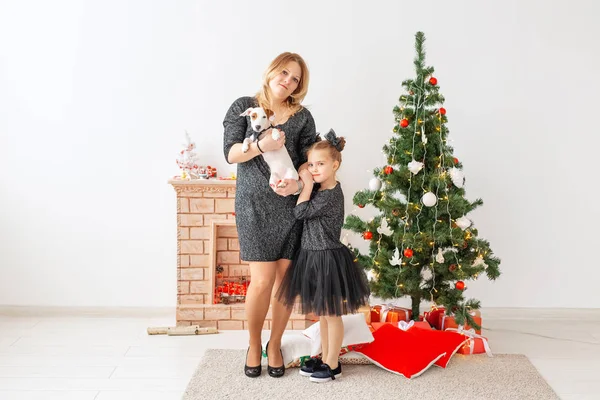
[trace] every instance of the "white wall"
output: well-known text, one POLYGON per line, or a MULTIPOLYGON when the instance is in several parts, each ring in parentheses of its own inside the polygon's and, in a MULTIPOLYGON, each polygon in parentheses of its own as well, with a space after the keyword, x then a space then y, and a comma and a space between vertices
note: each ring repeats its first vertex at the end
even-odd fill
MULTIPOLYGON (((503 261, 501 279, 493 284, 486 280, 471 284, 467 295, 477 297, 488 307, 600 307, 596 289, 600 274, 596 257, 596 225, 599 220, 596 160, 600 143, 597 125, 600 58, 600 29, 595 22, 600 6, 591 0, 550 2, 512 0, 500 2, 462 1, 445 2, 356 1, 337 6, 331 1, 127 1, 100 2, 60 1, 5 1, 0 5, 0 304, 80 306, 174 306, 176 251, 175 192, 165 181, 178 172, 174 161, 187 128, 199 146, 202 159, 226 174, 234 169, 225 164, 222 152, 222 116, 236 97, 255 93, 265 67, 282 50, 302 53, 311 68, 312 79, 307 102, 322 133, 332 127, 349 138, 341 176, 350 212, 352 193, 365 187, 371 175, 366 170, 382 165, 381 146, 391 136, 392 110, 401 92, 401 81, 413 76, 414 33, 421 29, 427 36, 428 63, 435 66, 447 110, 455 154, 465 165, 468 198, 482 197, 486 204, 472 215, 477 227, 503 261)), ((358 237, 351 243, 363 245, 358 237)))

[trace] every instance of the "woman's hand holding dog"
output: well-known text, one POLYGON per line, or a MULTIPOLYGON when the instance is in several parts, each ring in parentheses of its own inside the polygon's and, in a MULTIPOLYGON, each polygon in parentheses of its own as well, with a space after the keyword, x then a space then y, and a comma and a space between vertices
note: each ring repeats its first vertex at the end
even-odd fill
POLYGON ((279 131, 280 137, 277 141, 272 138, 272 129, 268 129, 270 130, 266 131, 264 136, 259 142, 259 146, 262 151, 265 152, 276 150, 282 147, 285 143, 285 134, 283 131, 279 131))

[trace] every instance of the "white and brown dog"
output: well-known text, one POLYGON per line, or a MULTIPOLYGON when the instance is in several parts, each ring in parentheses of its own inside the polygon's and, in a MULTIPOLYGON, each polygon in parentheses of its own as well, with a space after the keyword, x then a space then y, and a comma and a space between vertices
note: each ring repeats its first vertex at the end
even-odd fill
MULTIPOLYGON (((294 166, 290 156, 285 146, 283 146, 276 150, 264 152, 262 155, 265 161, 268 165, 271 173, 269 183, 271 187, 283 187, 282 182, 285 179, 290 179, 299 180, 298 173, 294 166)), ((249 108, 239 116, 245 117, 249 116, 252 129, 255 133, 249 137, 244 139, 242 146, 242 151, 247 152, 250 143, 260 139, 260 134, 272 127, 271 122, 275 116, 269 117, 262 107, 255 108, 249 108)), ((280 137, 279 129, 273 128, 271 132, 273 140, 278 140, 280 137)))

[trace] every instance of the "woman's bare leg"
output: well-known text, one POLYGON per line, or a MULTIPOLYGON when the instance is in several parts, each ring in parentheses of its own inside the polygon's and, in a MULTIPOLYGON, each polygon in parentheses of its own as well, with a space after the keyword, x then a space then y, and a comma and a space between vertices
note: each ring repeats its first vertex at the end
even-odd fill
POLYGON ((271 333, 268 352, 269 364, 273 367, 280 367, 283 363, 280 351, 282 336, 285 330, 291 314, 292 308, 287 307, 276 299, 275 295, 287 270, 291 264, 291 260, 285 259, 279 259, 277 263, 275 281, 272 292, 272 310, 271 333))
POLYGON ((258 366, 261 362, 261 349, 262 345, 261 340, 261 334, 266 316, 270 305, 270 299, 276 275, 277 262, 249 262, 251 282, 247 290, 245 308, 249 334, 249 350, 246 364, 250 367, 258 366))

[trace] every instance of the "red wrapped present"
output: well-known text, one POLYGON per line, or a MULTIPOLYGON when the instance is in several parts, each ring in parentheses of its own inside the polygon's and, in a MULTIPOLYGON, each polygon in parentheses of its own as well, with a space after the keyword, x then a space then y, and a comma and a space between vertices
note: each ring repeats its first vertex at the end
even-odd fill
MULTIPOLYGON (((440 326, 440 330, 445 330, 449 328, 456 329, 462 328, 456 322, 453 316, 446 315, 440 314, 438 325, 440 326)), ((480 316, 473 316, 473 319, 477 325, 482 326, 482 320, 480 316)), ((463 328, 465 330, 474 329, 470 326, 466 324, 463 328)), ((479 336, 481 333, 481 329, 476 329, 475 331, 479 336)))
POLYGON ((385 305, 376 305, 371 308, 370 318, 371 322, 395 322, 404 321, 409 322, 412 316, 412 312, 410 309, 397 306, 391 304, 385 305))
POLYGON ((480 338, 473 338, 469 340, 469 342, 462 346, 458 351, 459 354, 463 354, 465 355, 487 353, 491 357, 491 351, 486 337, 482 337, 480 338))
POLYGON ((430 311, 424 313, 424 319, 434 328, 438 330, 441 330, 440 322, 439 319, 441 314, 442 316, 445 312, 445 308, 440 306, 432 306, 430 311))
POLYGON ((470 338, 458 351, 458 353, 466 355, 486 353, 489 357, 493 357, 491 350, 489 346, 487 338, 476 333, 474 329, 469 329, 467 330, 459 328, 450 328, 446 331, 454 331, 466 336, 470 338))
POLYGON ((423 329, 431 329, 430 325, 425 321, 411 321, 409 322, 401 321, 399 322, 372 322, 371 325, 373 329, 372 332, 373 332, 379 329, 384 325, 388 324, 399 328, 403 330, 409 329, 413 327, 423 329))

